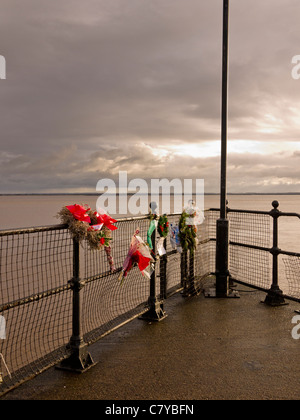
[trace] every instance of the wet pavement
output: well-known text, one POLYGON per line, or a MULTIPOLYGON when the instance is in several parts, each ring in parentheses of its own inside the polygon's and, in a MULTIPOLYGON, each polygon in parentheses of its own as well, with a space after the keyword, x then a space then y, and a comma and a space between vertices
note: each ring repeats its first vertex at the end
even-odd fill
POLYGON ((263 293, 239 286, 240 299, 220 299, 206 298, 202 295, 191 298, 184 298, 179 294, 173 296, 164 303, 168 317, 159 323, 150 323, 136 319, 89 347, 96 365, 83 374, 76 374, 52 368, 5 395, 1 400, 154 400, 158 401, 171 400, 259 400, 300 399, 300 341, 292 338, 292 330, 296 325, 291 322, 300 306, 292 301, 286 306, 274 308, 261 304, 265 297, 263 293))

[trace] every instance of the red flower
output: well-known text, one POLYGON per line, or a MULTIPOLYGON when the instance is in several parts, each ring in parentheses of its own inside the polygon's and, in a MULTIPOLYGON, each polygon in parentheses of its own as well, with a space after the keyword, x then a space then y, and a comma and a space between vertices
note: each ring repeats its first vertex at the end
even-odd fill
MULTIPOLYGON (((73 215, 75 219, 80 221, 89 223, 91 222, 90 218, 86 212, 87 212, 87 209, 82 206, 81 206, 77 204, 73 204, 75 205, 67 206, 66 207, 73 215)), ((89 208, 88 210, 90 210, 89 208)))
POLYGON ((112 231, 117 229, 117 227, 112 224, 118 221, 112 218, 109 215, 105 214, 100 214, 96 212, 94 214, 97 218, 97 224, 104 224, 108 229, 112 230, 112 231))
POLYGON ((137 263, 140 271, 142 272, 143 271, 147 268, 151 260, 150 258, 144 256, 141 252, 137 250, 133 255, 132 257, 133 261, 137 263))
POLYGON ((105 244, 105 239, 103 236, 100 240, 100 244, 103 245, 105 244))
POLYGON ((148 266, 151 260, 151 258, 149 258, 143 255, 142 254, 140 251, 137 250, 132 254, 124 273, 125 277, 126 277, 128 273, 131 269, 134 263, 136 263, 138 266, 140 271, 143 272, 148 266))

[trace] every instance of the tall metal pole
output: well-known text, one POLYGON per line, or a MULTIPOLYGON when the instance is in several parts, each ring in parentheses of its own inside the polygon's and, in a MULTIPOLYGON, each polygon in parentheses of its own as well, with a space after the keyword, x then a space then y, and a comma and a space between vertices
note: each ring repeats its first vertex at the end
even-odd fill
POLYGON ((227 297, 229 292, 228 252, 229 244, 229 223, 226 210, 227 204, 226 200, 227 196, 227 132, 228 110, 228 63, 229 17, 229 0, 223 0, 223 46, 222 69, 222 113, 221 136, 221 175, 220 198, 220 218, 217 222, 216 258, 216 297, 227 297))
POLYGON ((221 143, 221 179, 220 216, 221 219, 226 219, 226 209, 227 187, 227 134, 228 112, 228 55, 229 33, 229 0, 224 0, 223 13, 223 52, 222 75, 222 120, 221 143))

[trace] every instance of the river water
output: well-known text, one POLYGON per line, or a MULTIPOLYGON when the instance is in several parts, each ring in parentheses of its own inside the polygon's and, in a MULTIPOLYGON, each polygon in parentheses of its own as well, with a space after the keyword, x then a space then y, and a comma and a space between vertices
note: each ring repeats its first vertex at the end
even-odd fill
MULTIPOLYGON (((0 229, 8 229, 37 226, 45 226, 61 223, 56 217, 57 212, 64 206, 76 203, 81 204, 88 204, 92 209, 96 209, 98 195, 6 195, 0 196, 0 229)), ((270 211, 272 207, 273 200, 277 200, 280 204, 279 209, 284 212, 291 212, 300 213, 300 195, 228 195, 228 206, 233 209, 257 210, 270 211)), ((279 219, 279 246, 286 251, 300 252, 300 219, 287 217, 283 217, 279 219)), ((204 201, 204 208, 219 208, 219 195, 206 195, 204 201)), ((131 215, 123 213, 110 215, 117 218, 131 215)))

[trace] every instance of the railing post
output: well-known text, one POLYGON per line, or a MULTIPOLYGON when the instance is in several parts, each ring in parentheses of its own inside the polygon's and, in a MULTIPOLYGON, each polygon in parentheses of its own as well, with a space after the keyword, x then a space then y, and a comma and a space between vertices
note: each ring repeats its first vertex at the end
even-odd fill
POLYGON ((152 322, 156 321, 160 321, 167 317, 166 313, 164 312, 163 305, 163 300, 157 298, 156 293, 156 266, 157 262, 156 249, 156 237, 157 229, 155 228, 151 236, 153 256, 154 259, 153 268, 150 279, 150 295, 148 299, 149 310, 139 318, 143 320, 152 322))
POLYGON ((183 287, 182 296, 186 297, 190 296, 189 292, 190 274, 190 268, 191 268, 190 264, 190 260, 188 256, 188 252, 187 250, 183 250, 181 254, 181 286, 183 287))
POLYGON ((230 277, 229 262, 229 245, 230 225, 229 220, 227 217, 228 208, 227 207, 228 202, 226 199, 226 207, 221 212, 221 218, 217 220, 216 251, 216 269, 215 273, 216 279, 216 285, 215 296, 208 295, 208 297, 227 298, 241 298, 238 292, 232 289, 234 285, 230 277))
POLYGON ((160 295, 161 299, 166 299, 167 297, 167 266, 168 262, 167 251, 167 242, 166 237, 163 242, 164 249, 166 250, 166 254, 160 257, 160 295))
POLYGON ((182 271, 183 276, 184 274, 184 278, 183 285, 184 289, 182 293, 183 298, 184 297, 188 297, 193 296, 197 294, 197 291, 195 287, 195 255, 194 251, 189 250, 189 255, 187 251, 184 251, 184 256, 182 260, 184 265, 184 269, 182 271))
POLYGON ((180 255, 180 260, 181 278, 181 285, 184 289, 186 288, 187 278, 187 251, 185 250, 184 249, 180 255))
POLYGON ((190 294, 192 295, 197 294, 197 292, 195 286, 195 251, 193 250, 194 251, 190 251, 189 260, 189 272, 190 290, 190 294))
POLYGON ((279 287, 278 278, 278 256, 281 251, 278 247, 278 219, 281 213, 278 209, 279 205, 279 201, 273 201, 272 204, 273 208, 270 212, 270 215, 273 219, 273 246, 270 251, 273 257, 272 270, 272 285, 264 302, 266 304, 270 306, 277 306, 286 305, 285 301, 283 297, 283 293, 279 287))
POLYGON ((70 283, 73 295, 72 318, 72 335, 67 349, 70 351, 70 356, 61 362, 57 367, 58 369, 72 371, 82 373, 91 367, 95 364, 90 354, 87 350, 87 345, 84 341, 81 332, 81 322, 80 299, 80 290, 84 287, 84 283, 80 277, 80 251, 79 242, 73 238, 73 277, 70 283))
POLYGON ((229 220, 224 218, 217 221, 217 229, 216 252, 216 297, 228 297, 229 293, 229 271, 228 267, 229 253, 229 220))

